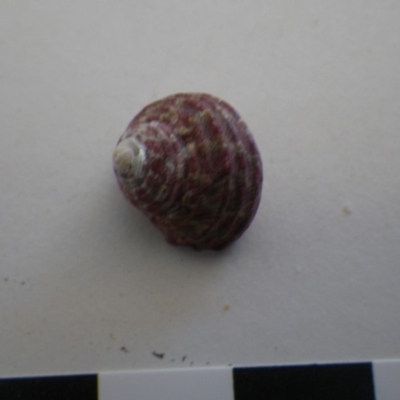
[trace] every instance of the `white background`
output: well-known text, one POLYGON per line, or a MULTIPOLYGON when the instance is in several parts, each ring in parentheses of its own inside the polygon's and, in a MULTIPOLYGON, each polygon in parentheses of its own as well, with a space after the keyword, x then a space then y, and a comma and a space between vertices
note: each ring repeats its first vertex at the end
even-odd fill
POLYGON ((195 1, 147 0, 101 1, 0 0, 0 375, 32 374, 236 364, 264 364, 400 357, 400 1, 342 0, 195 1), (246 120, 261 150, 264 166, 264 189, 259 211, 249 230, 236 244, 221 252, 199 252, 166 244, 161 234, 120 195, 112 172, 111 155, 116 142, 133 116, 147 103, 182 90, 208 92, 229 101, 246 120), (151 352, 164 353, 162 360, 151 352))

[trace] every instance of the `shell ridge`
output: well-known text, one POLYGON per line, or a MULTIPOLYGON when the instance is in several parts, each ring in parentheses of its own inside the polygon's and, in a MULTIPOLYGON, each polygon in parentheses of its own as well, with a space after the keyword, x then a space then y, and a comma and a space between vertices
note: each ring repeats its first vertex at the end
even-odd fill
MULTIPOLYGON (((259 171, 262 177, 262 164, 256 147, 252 148, 251 151, 242 151, 242 149, 248 149, 250 143, 254 143, 254 139, 247 126, 242 121, 237 113, 233 110, 233 111, 239 119, 235 133, 238 135, 238 140, 240 147, 240 154, 243 154, 246 160, 243 164, 245 168, 244 179, 245 184, 239 185, 243 191, 239 197, 240 202, 238 211, 231 222, 230 229, 226 232, 225 236, 233 235, 236 239, 243 233, 250 224, 258 208, 259 200, 257 202, 257 195, 253 196, 252 191, 248 188, 257 187, 263 182, 256 182, 256 176, 251 176, 251 171, 259 171), (252 153, 256 151, 256 157, 254 157, 252 153)), ((223 103, 218 105, 222 108, 226 108, 229 113, 233 109, 227 103, 223 103)), ((227 118, 228 123, 232 126, 232 120, 227 118)))
POLYGON ((220 207, 215 215, 218 217, 214 222, 199 240, 202 242, 207 242, 211 237, 215 242, 215 244, 225 242, 226 235, 216 235, 215 233, 226 231, 225 229, 219 229, 226 224, 230 225, 232 220, 231 213, 226 212, 230 202, 230 198, 237 188, 235 176, 238 171, 238 161, 237 163, 238 154, 235 154, 232 150, 233 147, 238 145, 240 139, 234 126, 229 123, 231 115, 228 118, 221 113, 220 102, 216 103, 215 102, 208 106, 213 108, 215 113, 215 118, 220 125, 218 129, 226 135, 230 134, 230 140, 228 144, 223 143, 227 150, 227 155, 230 159, 230 173, 227 174, 228 178, 225 190, 223 190, 224 197, 220 207))

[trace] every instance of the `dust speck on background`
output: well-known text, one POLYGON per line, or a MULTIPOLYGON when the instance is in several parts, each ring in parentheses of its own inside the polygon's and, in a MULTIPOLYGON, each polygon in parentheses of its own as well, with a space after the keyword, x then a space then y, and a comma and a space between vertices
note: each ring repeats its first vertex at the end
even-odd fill
POLYGON ((159 359, 163 359, 165 355, 165 353, 160 353, 153 351, 152 354, 153 356, 159 359))
POLYGON ((343 214, 348 216, 349 215, 353 212, 352 211, 349 206, 345 205, 347 206, 343 206, 342 211, 343 214))

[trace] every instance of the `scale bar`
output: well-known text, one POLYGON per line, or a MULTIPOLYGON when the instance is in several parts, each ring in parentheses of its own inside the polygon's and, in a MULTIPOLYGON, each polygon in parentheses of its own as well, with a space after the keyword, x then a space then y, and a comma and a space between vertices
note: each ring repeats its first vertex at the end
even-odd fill
POLYGON ((239 367, 214 367, 175 369, 110 372, 100 372, 96 374, 52 376, 0 378, 0 400, 11 400, 224 400, 338 400, 400 400, 400 360, 356 363, 296 365, 239 367))

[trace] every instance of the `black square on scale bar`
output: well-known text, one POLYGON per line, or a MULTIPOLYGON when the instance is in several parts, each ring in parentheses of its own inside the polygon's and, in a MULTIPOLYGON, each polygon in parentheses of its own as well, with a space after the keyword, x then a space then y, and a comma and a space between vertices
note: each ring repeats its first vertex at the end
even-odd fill
POLYGON ((269 367, 246 367, 234 368, 234 386, 235 400, 375 400, 372 367, 372 363, 355 363, 351 364, 337 364, 269 367))
POLYGON ((0 399, 3 400, 97 400, 97 375, 78 375, 62 376, 42 377, 14 378, 0 379, 0 399))

